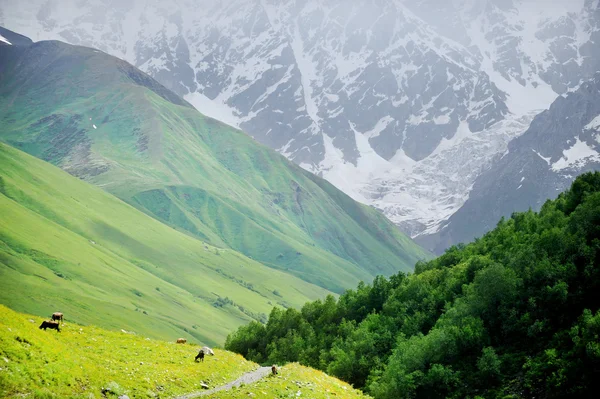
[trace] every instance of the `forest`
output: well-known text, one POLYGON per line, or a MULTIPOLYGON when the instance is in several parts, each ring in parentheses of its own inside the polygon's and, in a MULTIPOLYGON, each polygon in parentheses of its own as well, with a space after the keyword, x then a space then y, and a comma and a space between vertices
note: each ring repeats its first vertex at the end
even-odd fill
POLYGON ((370 284, 360 283, 356 289, 346 291, 337 300, 333 296, 305 304, 300 310, 273 308, 266 324, 252 322, 229 335, 225 347, 259 363, 281 363, 297 361, 343 379, 378 399, 397 398, 577 398, 590 396, 600 375, 600 271, 598 264, 600 253, 600 172, 580 175, 568 190, 544 204, 539 212, 520 212, 499 221, 496 228, 470 244, 453 246, 437 259, 416 264, 414 273, 399 273, 388 278, 378 277, 370 284))

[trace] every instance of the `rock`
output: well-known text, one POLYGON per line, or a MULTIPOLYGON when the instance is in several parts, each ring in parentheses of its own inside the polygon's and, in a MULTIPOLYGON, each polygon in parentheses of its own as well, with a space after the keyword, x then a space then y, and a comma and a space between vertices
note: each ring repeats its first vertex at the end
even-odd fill
POLYGON ((129 395, 122 395, 117 397, 119 398, 117 399, 131 399, 127 396, 129 395))
POLYGON ((209 389, 209 386, 206 384, 202 382, 201 384, 200 382, 200 386, 204 389, 209 389))

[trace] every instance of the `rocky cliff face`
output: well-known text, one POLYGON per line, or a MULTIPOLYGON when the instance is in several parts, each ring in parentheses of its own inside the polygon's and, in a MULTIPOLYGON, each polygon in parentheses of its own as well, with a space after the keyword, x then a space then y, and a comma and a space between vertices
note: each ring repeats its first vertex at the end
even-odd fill
POLYGON ((50 37, 95 47, 130 61, 185 98, 204 113, 241 128, 310 171, 320 174, 352 197, 377 207, 411 236, 432 234, 467 201, 475 180, 506 152, 508 143, 527 129, 532 117, 600 68, 600 17, 598 0, 458 0, 442 2, 435 0, 354 1, 278 0, 185 1, 36 0, 29 2, 12 2, 1 5, 0 23, 38 40, 50 37))
POLYGON ((508 216, 517 211, 525 211, 530 208, 538 211, 547 199, 554 198, 561 192, 568 188, 577 175, 589 171, 600 169, 600 73, 590 80, 583 83, 575 90, 559 97, 548 110, 537 116, 523 135, 510 142, 508 152, 490 169, 477 178, 470 197, 462 207, 444 223, 441 230, 433 235, 420 237, 417 241, 436 252, 441 252, 450 245, 462 242, 468 242, 494 228, 499 218, 508 216))

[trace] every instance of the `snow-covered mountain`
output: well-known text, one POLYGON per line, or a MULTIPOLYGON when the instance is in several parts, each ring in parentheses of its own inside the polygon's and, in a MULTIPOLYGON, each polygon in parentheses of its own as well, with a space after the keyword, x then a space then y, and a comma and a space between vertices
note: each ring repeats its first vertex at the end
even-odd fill
POLYGON ((494 228, 501 217, 508 217, 515 211, 539 210, 546 200, 555 197, 570 186, 576 176, 587 171, 600 170, 600 71, 593 78, 583 83, 574 90, 559 96, 548 110, 538 115, 525 133, 511 142, 507 153, 487 171, 477 178, 470 196, 464 205, 443 224, 440 231, 432 235, 419 237, 417 241, 436 252, 441 252, 450 245, 462 242, 468 242, 494 228))
POLYGON ((600 68, 600 0, 200 0, 31 0, 0 3, 0 24, 37 40, 54 39, 91 46, 128 60, 194 104, 201 112, 239 127, 307 169, 323 176, 354 198, 377 207, 411 236, 434 234, 468 199, 475 180, 506 152, 510 141, 525 132, 534 116, 600 68))

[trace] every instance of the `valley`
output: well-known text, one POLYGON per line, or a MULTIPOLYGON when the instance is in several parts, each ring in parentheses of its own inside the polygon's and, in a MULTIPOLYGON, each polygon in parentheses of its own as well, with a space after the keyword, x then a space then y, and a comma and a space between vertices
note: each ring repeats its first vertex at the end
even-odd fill
POLYGON ((600 367, 600 268, 600 0, 392 0, 388 1, 204 0, 34 0, 0 3, 0 398, 249 398, 512 398, 572 399, 593 396, 600 367), (57 323, 48 320, 56 311, 65 314, 57 323))

